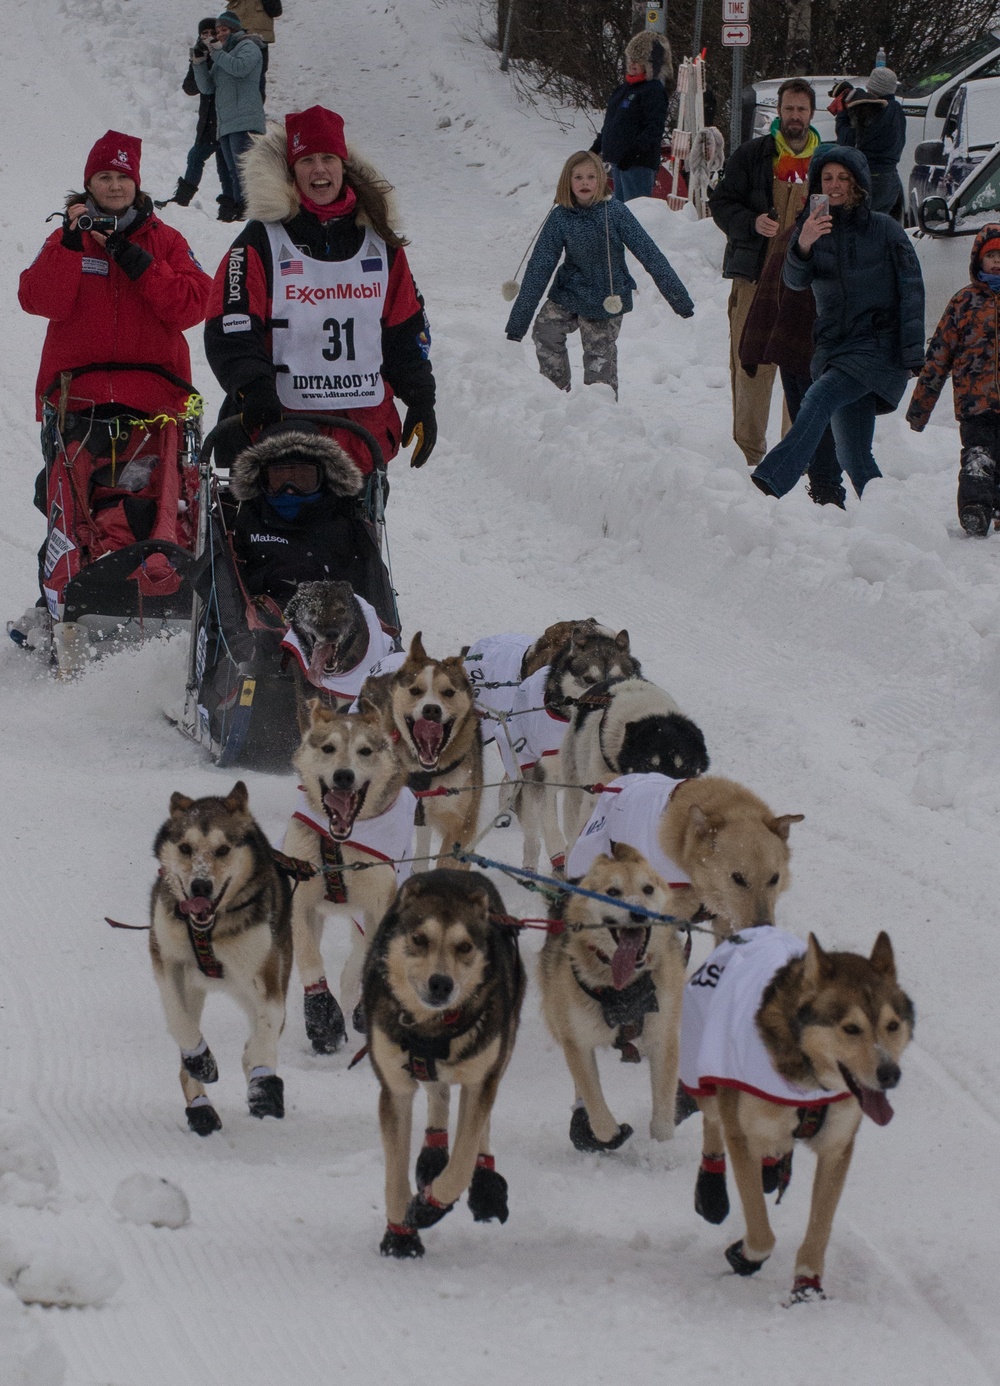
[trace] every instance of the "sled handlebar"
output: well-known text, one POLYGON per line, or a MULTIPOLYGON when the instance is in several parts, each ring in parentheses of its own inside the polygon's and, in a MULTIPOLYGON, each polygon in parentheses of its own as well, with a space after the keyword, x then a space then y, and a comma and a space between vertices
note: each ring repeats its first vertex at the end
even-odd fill
POLYGON ((154 363, 129 363, 113 362, 94 363, 76 367, 60 372, 43 393, 43 398, 48 400, 52 393, 60 387, 61 377, 67 374, 72 380, 86 374, 96 372, 121 372, 144 373, 156 375, 190 394, 198 394, 197 390, 191 383, 176 375, 164 367, 154 363))
MULTIPOLYGON (((379 443, 366 428, 352 420, 337 415, 316 413, 298 413, 283 417, 282 423, 309 423, 332 429, 351 433, 360 438, 368 451, 375 472, 385 474, 386 463, 379 443)), ((249 445, 254 441, 247 432, 239 415, 233 415, 217 423, 203 439, 199 461, 203 465, 210 460, 217 441, 234 433, 237 428, 242 429, 249 445)))

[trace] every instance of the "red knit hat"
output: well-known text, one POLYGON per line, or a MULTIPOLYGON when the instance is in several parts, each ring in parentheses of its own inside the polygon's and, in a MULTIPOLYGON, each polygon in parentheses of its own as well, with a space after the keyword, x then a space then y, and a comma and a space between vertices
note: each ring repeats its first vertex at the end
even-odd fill
POLYGON ((346 161, 348 153, 344 135, 344 121, 340 115, 317 105, 302 112, 290 113, 285 117, 288 167, 292 167, 298 159, 314 153, 326 153, 333 154, 346 161))
POLYGON ((979 252, 980 258, 987 253, 991 251, 1000 251, 1000 235, 993 235, 981 246, 979 252))
POLYGON ((95 173, 108 171, 116 171, 130 178, 139 186, 142 139, 110 129, 95 143, 88 156, 85 168, 84 181, 85 187, 95 173))

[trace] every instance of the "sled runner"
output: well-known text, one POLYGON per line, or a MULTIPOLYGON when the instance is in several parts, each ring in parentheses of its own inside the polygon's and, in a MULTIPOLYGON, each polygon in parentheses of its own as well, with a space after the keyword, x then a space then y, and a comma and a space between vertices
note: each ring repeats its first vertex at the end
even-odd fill
POLYGON ((42 425, 44 468, 37 481, 36 504, 47 515, 47 537, 39 556, 41 588, 53 626, 54 646, 61 665, 80 641, 136 638, 189 620, 192 596, 189 578, 196 550, 199 519, 198 456, 202 402, 194 387, 160 366, 101 362, 60 373, 47 392, 42 425), (96 404, 86 398, 86 375, 95 372, 129 371, 158 376, 188 394, 185 410, 168 409, 152 416, 122 403, 96 404))
MULTIPOLYGON (((239 437, 245 438, 239 418, 224 419, 205 438, 200 457, 201 503, 206 518, 192 583, 194 593, 189 664, 184 710, 178 724, 183 733, 207 748, 217 765, 286 771, 300 738, 296 715, 295 663, 284 640, 290 628, 279 603, 270 595, 252 595, 247 589, 234 543, 238 503, 231 490, 231 476, 212 467, 213 454, 231 455, 239 437)), ((374 610, 373 616, 397 648, 400 626, 391 577, 382 556, 384 538, 385 462, 377 441, 360 425, 344 418, 301 414, 288 422, 314 424, 355 434, 362 439, 374 463, 361 495, 341 500, 340 511, 350 534, 354 559, 350 572, 350 585, 374 610)))

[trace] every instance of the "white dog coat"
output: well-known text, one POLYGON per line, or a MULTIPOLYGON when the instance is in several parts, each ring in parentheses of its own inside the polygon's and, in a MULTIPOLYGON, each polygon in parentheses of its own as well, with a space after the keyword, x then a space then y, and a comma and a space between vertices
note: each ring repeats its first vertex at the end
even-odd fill
POLYGON ((378 616, 373 607, 363 598, 357 597, 367 624, 369 639, 366 650, 359 662, 351 669, 330 677, 324 676, 317 685, 309 673, 309 662, 294 631, 289 627, 281 643, 281 649, 291 652, 298 663, 307 682, 326 690, 342 701, 354 700, 360 691, 362 685, 379 661, 394 651, 392 638, 383 629, 378 616))
POLYGON ((567 863, 567 879, 576 880, 586 875, 600 853, 610 855, 613 843, 624 843, 638 851, 667 884, 677 888, 690 884, 690 877, 662 851, 658 838, 658 828, 664 811, 679 782, 659 773, 641 773, 621 776, 609 782, 607 791, 600 795, 584 830, 571 850, 567 863))
POLYGON ((711 1096, 719 1086, 737 1088, 781 1105, 822 1106, 848 1097, 850 1093, 801 1088, 775 1071, 755 1022, 765 988, 784 965, 807 952, 803 940, 773 926, 759 926, 741 931, 718 946, 687 982, 684 990, 681 1027, 680 1080, 687 1091, 696 1096, 711 1096))
POLYGON ((522 682, 516 690, 509 724, 517 763, 522 772, 532 768, 541 760, 558 754, 570 721, 569 717, 554 713, 544 706, 545 687, 552 666, 545 666, 522 682))
MULTIPOLYGON (((465 670, 473 686, 477 706, 483 710, 495 710, 506 714, 511 711, 519 682, 523 656, 534 640, 531 636, 519 633, 504 633, 479 639, 469 647, 465 659, 465 670), (488 683, 502 685, 497 687, 482 687, 488 683)), ((498 720, 483 718, 482 729, 484 745, 496 738, 501 749, 505 746, 506 739, 498 720)))
MULTIPOLYGON (((392 805, 382 814, 372 818, 355 820, 350 837, 337 845, 352 847, 376 859, 394 864, 397 886, 401 886, 409 877, 412 871, 414 820, 417 800, 411 791, 404 787, 392 805)), ((299 801, 292 816, 332 842, 337 841, 330 836, 328 820, 316 814, 304 789, 300 786, 299 801)))

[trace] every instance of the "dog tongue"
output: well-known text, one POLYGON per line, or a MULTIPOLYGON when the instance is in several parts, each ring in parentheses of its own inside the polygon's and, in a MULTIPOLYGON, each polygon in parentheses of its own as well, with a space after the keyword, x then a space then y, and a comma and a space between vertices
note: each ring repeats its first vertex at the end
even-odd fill
POLYGON ((202 897, 191 897, 181 903, 180 908, 181 912, 193 918, 197 924, 203 923, 211 916, 213 908, 213 902, 209 899, 202 897))
POLYGON ((861 1086, 859 1098, 863 1113, 878 1125, 883 1126, 888 1124, 894 1116, 894 1111, 884 1093, 861 1086))
POLYGON ((323 801, 331 820, 331 824, 343 829, 348 829, 352 826, 355 795, 352 791, 329 789, 324 796, 323 801))
POLYGON ((617 946, 611 962, 613 986, 620 991, 633 979, 637 959, 643 940, 644 931, 640 929, 625 929, 619 931, 617 946))
POLYGON ((413 729, 413 739, 418 751, 421 760, 425 762, 436 762, 440 751, 444 735, 444 728, 441 722, 423 719, 414 720, 413 729))
POLYGON ((317 643, 314 647, 309 665, 309 674, 315 679, 322 679, 326 674, 326 664, 335 662, 337 653, 337 645, 331 641, 324 643, 317 643))

